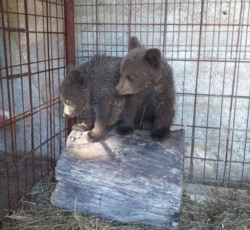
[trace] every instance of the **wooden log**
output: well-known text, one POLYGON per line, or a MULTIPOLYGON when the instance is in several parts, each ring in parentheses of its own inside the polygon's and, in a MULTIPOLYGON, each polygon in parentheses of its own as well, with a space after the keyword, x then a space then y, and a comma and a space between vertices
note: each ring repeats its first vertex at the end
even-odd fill
POLYGON ((86 136, 86 132, 80 132, 72 131, 68 137, 66 147, 62 153, 57 163, 56 172, 57 185, 51 196, 51 203, 55 206, 75 212, 91 215, 98 215, 100 218, 125 223, 138 222, 151 225, 161 229, 177 229, 180 204, 181 203, 182 183, 183 148, 184 130, 172 131, 168 139, 160 143, 152 140, 149 136, 149 131, 136 130, 133 134, 125 136, 120 136, 113 130, 107 134, 105 139, 95 143, 89 143, 86 136))

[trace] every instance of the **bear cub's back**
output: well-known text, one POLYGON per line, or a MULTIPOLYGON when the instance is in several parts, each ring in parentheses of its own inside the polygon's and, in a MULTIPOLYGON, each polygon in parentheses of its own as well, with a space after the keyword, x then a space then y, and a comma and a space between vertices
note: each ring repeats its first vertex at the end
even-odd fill
POLYGON ((84 73, 84 76, 87 76, 85 80, 86 80, 86 84, 92 89, 96 91, 100 90, 101 91, 107 89, 113 92, 115 87, 119 81, 120 73, 120 63, 122 59, 123 58, 100 55, 102 56, 97 55, 93 57, 92 57, 88 63, 85 63, 81 65, 79 69, 84 73))

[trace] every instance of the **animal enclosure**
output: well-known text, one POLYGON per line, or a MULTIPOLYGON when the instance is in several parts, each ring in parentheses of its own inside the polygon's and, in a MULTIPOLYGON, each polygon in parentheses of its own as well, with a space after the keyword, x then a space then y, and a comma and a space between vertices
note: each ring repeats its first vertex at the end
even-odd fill
POLYGON ((63 146, 66 135, 65 120, 61 118, 62 105, 59 103, 58 88, 60 81, 64 76, 64 71, 66 63, 65 40, 65 22, 64 11, 65 9, 63 1, 7 1, 0 1, 0 185, 1 189, 0 196, 0 218, 9 210, 13 209, 21 198, 26 194, 34 183, 38 181, 54 167, 57 159, 63 146))
POLYGON ((66 0, 2 0, 0 4, 0 172, 1 199, 0 204, 0 216, 4 215, 4 209, 11 210, 34 183, 55 166, 56 160, 65 144, 67 129, 62 113, 63 108, 59 100, 58 87, 65 74, 65 66, 70 62, 78 65, 97 53, 123 57, 127 52, 128 37, 136 35, 145 47, 155 47, 160 49, 162 54, 173 68, 176 92, 175 113, 173 129, 185 129, 184 180, 197 183, 244 187, 250 180, 250 84, 248 68, 250 64, 250 1, 199 1, 191 0, 181 1, 115 0, 76 0, 72 1, 66 0))

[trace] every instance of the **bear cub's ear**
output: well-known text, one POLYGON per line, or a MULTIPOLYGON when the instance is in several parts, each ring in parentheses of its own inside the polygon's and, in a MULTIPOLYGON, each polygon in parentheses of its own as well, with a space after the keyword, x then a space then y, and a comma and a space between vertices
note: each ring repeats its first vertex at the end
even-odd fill
POLYGON ((66 73, 69 80, 73 83, 82 84, 84 82, 84 78, 82 73, 77 69, 75 65, 71 64, 68 64, 66 68, 66 73))
POLYGON ((129 51, 136 48, 141 48, 141 45, 138 39, 136 38, 138 37, 131 37, 129 40, 129 51))
POLYGON ((72 83, 82 84, 84 83, 84 79, 83 75, 79 70, 75 69, 71 71, 68 75, 69 78, 72 83))
POLYGON ((153 48, 152 49, 148 49, 145 54, 144 58, 147 63, 154 68, 156 68, 160 67, 161 61, 161 53, 159 49, 153 48))
POLYGON ((68 64, 66 68, 66 73, 69 74, 73 69, 77 69, 76 68, 74 64, 68 64))

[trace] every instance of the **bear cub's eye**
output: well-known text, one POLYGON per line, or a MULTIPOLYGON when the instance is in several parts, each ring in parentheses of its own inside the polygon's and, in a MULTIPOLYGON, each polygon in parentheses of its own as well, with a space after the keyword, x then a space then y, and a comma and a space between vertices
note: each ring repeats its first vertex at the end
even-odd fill
POLYGON ((133 79, 133 76, 131 75, 126 75, 126 78, 130 81, 134 80, 133 79))

